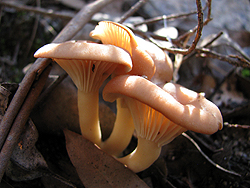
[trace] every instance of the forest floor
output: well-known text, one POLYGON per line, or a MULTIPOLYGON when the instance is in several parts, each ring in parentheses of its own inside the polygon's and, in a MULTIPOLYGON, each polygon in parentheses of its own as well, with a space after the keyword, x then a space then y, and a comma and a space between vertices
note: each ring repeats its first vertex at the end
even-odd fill
MULTIPOLYGON (((162 152, 158 160, 150 167, 142 172, 135 174, 120 166, 116 166, 118 162, 111 157, 97 149, 90 143, 71 132, 62 133, 64 128, 68 128, 72 131, 79 132, 73 110, 72 117, 65 117, 64 107, 68 105, 63 102, 75 99, 76 89, 68 77, 64 78, 63 82, 54 89, 49 96, 35 107, 31 114, 25 130, 18 143, 17 148, 25 147, 25 142, 29 151, 21 153, 14 152, 5 174, 0 184, 1 188, 19 188, 86 187, 117 187, 116 183, 110 183, 120 178, 120 187, 150 187, 155 188, 172 187, 205 187, 211 188, 218 187, 240 187, 245 188, 250 187, 250 109, 249 105, 250 91, 250 80, 249 57, 244 55, 250 47, 250 33, 243 30, 236 33, 229 31, 222 34, 214 33, 202 42, 211 41, 215 42, 208 48, 213 52, 218 52, 217 57, 197 49, 194 54, 181 56, 183 63, 178 72, 178 83, 198 92, 205 92, 207 98, 215 103, 221 110, 224 121, 223 129, 211 135, 200 134, 189 131, 179 136, 170 143, 162 148, 162 152), (76 170, 75 161, 71 161, 67 147, 69 140, 73 142, 84 143, 87 147, 75 146, 77 150, 91 148, 88 155, 78 165, 80 166, 91 162, 91 155, 104 155, 105 160, 104 164, 110 164, 110 168, 117 168, 115 173, 111 171, 105 172, 101 171, 89 177, 94 179, 98 176, 104 176, 109 183, 103 184, 101 182, 90 186, 87 179, 85 184, 82 179, 83 174, 76 170), (61 91, 65 86, 68 90, 65 95, 61 91), (67 121, 75 125, 63 125, 67 121), (124 177, 132 181, 127 182, 124 177), (22 159, 19 155, 24 155, 22 159)), ((8 103, 9 104, 24 76, 28 69, 36 60, 33 55, 37 49, 53 40, 77 12, 74 8, 59 1, 40 0, 40 6, 47 10, 52 9, 59 12, 61 16, 54 17, 50 15, 39 14, 32 10, 25 9, 25 7, 5 6, 1 4, 0 51, 0 82, 2 86, 11 92, 8 103)), ((110 133, 111 125, 114 120, 114 105, 108 103, 101 107, 100 113, 102 126, 106 135, 110 133)), ((88 41, 88 31, 95 26, 97 22, 92 20, 77 38, 82 37, 88 41)), ((36 1, 21 1, 23 6, 36 7, 36 1)), ((48 82, 51 82, 58 71, 55 64, 48 82)), ((128 152, 136 146, 136 137, 133 137, 130 145, 127 149, 128 152)), ((171 52, 170 56, 174 62, 181 57, 171 52)), ((69 105, 72 109, 76 109, 76 103, 69 105)), ((178 30, 180 35, 188 31, 178 30)), ((1 103, 1 112, 6 111, 1 103)), ((99 169, 102 164, 96 163, 99 169)), ((143 14, 138 11, 137 16, 143 14)), ((153 28, 152 23, 149 30, 153 28)), ((64 75, 59 70, 59 74, 64 75)))

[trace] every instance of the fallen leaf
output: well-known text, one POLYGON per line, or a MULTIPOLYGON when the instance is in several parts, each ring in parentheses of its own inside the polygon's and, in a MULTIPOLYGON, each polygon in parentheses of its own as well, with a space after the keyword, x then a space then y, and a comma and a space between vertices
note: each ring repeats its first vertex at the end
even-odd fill
POLYGON ((124 166, 124 165, 117 161, 111 156, 102 151, 91 142, 85 139, 85 138, 78 134, 68 130, 65 130, 64 132, 66 140, 66 147, 71 161, 75 167, 82 182, 86 188, 90 188, 92 187, 96 188, 101 187, 120 187, 118 188, 127 187, 141 187, 139 188, 148 187, 146 183, 141 180, 136 174, 124 166))
POLYGON ((6 170, 6 175, 10 178, 15 181, 19 181, 32 180, 36 178, 41 177, 47 174, 49 170, 46 162, 42 155, 37 149, 35 145, 37 141, 38 137, 38 132, 35 125, 33 123, 31 119, 27 122, 25 129, 20 138, 18 143, 15 148, 12 154, 11 159, 6 170))

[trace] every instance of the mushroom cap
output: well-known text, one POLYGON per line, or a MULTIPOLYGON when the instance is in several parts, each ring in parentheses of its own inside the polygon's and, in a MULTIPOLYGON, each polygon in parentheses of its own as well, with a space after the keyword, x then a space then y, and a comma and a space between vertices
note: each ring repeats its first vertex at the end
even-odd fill
POLYGON ((127 52, 122 49, 112 45, 108 45, 100 44, 84 41, 75 41, 71 40, 73 41, 68 41, 61 43, 54 43, 48 44, 42 47, 35 52, 34 57, 39 58, 65 59, 87 60, 107 62, 114 63, 118 64, 118 65, 115 71, 116 74, 123 74, 131 70, 132 68, 132 64, 131 57, 127 52))
POLYGON ((204 93, 197 93, 178 84, 171 83, 167 83, 163 86, 163 90, 164 90, 170 94, 178 101, 182 104, 185 105, 191 104, 192 105, 199 108, 212 114, 213 118, 214 117, 218 120, 219 124, 219 129, 220 131, 223 127, 223 119, 220 111, 218 107, 213 103, 205 98, 204 93))
MULTIPOLYGON (((111 102, 120 97, 127 96, 135 99, 149 106, 163 114, 167 118, 171 121, 185 128, 185 129, 194 131, 199 133, 208 134, 212 134, 218 130, 222 128, 222 117, 220 112, 217 106, 211 102, 206 99, 200 94, 191 92, 191 96, 188 92, 183 94, 179 92, 184 90, 178 90, 172 91, 172 95, 158 86, 151 82, 141 77, 137 76, 126 75, 122 75, 114 78, 106 85, 103 91, 103 96, 104 100, 111 102), (175 98, 174 96, 183 96, 185 95, 191 100, 184 100, 178 101, 178 97, 175 98), (176 95, 173 95, 176 91, 176 95), (186 101, 186 103, 182 102, 186 101)), ((168 89, 168 86, 164 87, 168 89)), ((186 89, 185 91, 191 91, 186 89)))
POLYGON ((133 32, 127 27, 121 24, 109 21, 101 21, 95 28, 94 30, 90 32, 90 36, 93 38, 101 40, 103 44, 109 44, 117 46, 122 48, 130 53, 132 60, 133 64, 133 68, 132 69, 128 74, 136 75, 145 76, 149 79, 151 79, 155 72, 155 67, 154 62, 150 55, 142 48, 138 45, 133 32))
POLYGON ((164 52, 164 51, 154 44, 153 43, 136 36, 136 40, 139 46, 143 49, 150 55, 154 62, 156 69, 154 74, 152 78, 151 79, 152 82, 156 84, 164 84, 168 82, 172 79, 173 73, 173 65, 172 61, 168 55, 168 54, 164 52))
POLYGON ((135 39, 135 35, 134 34, 130 29, 123 25, 115 22, 109 21, 100 21, 93 31, 91 31, 89 35, 93 38, 96 39, 101 40, 103 44, 111 44, 122 48, 126 50, 131 54, 132 54, 132 48, 136 48, 137 47, 137 43, 135 39))

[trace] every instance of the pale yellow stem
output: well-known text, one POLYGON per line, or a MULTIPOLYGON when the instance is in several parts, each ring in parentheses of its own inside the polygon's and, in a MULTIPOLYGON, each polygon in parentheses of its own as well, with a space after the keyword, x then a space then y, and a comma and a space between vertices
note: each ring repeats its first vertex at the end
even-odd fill
POLYGON ((87 139, 94 143, 98 145, 100 145, 101 141, 101 132, 99 118, 99 93, 97 92, 84 92, 80 90, 78 90, 78 101, 79 121, 82 135, 87 139))
POLYGON ((152 141, 144 139, 145 138, 138 137, 138 144, 136 149, 130 154, 124 157, 116 159, 125 165, 130 169, 136 173, 140 172, 146 169, 152 165, 157 159, 159 156, 161 152, 161 147, 158 147, 158 144, 152 141))
POLYGON ((133 119, 132 118, 130 110, 128 108, 124 102, 124 99, 120 98, 118 99, 117 100, 117 114, 115 123, 111 134, 108 139, 103 142, 100 147, 103 150, 111 155, 118 156, 124 151, 129 144, 131 140, 134 129, 133 119))

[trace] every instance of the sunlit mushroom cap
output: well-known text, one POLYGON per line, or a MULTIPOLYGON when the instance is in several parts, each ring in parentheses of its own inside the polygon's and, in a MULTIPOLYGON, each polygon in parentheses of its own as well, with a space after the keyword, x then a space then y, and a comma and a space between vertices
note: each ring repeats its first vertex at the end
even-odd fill
POLYGON ((36 52, 34 56, 38 58, 51 58, 57 62, 69 75, 79 90, 82 90, 87 92, 94 91, 98 90, 102 84, 105 79, 112 74, 123 74, 131 70, 132 66, 132 62, 131 57, 127 52, 120 48, 112 45, 108 45, 92 43, 89 43, 85 41, 69 41, 61 43, 54 43, 48 44, 42 47, 36 52))
POLYGON ((101 40, 103 44, 111 44, 122 48, 126 50, 131 54, 132 54, 132 48, 134 48, 137 46, 137 42, 135 40, 135 36, 134 34, 130 29, 123 25, 115 22, 107 21, 100 21, 93 31, 91 31, 89 35, 93 38, 96 39, 101 40))
POLYGON ((103 91, 103 96, 104 100, 111 102, 120 97, 127 96, 135 99, 149 106, 163 114, 167 118, 171 121, 185 128, 185 129, 194 131, 200 133, 208 134, 212 134, 222 128, 222 117, 220 112, 216 105, 209 101, 202 95, 187 89, 178 89, 178 87, 170 92, 168 92, 168 84, 163 89, 159 87, 153 83, 141 77, 137 76, 122 75, 112 79, 105 87, 103 91))
POLYGON ((168 55, 161 49, 157 46, 151 42, 145 40, 141 38, 136 36, 136 40, 139 46, 143 49, 150 55, 154 62, 156 69, 154 75, 151 79, 152 82, 159 85, 164 84, 172 80, 173 72, 173 65, 172 61, 168 55))
POLYGON ((34 57, 38 58, 40 57, 44 58, 61 59, 82 59, 95 61, 99 61, 115 63, 116 63, 121 65, 117 67, 116 72, 118 74, 122 74, 127 72, 131 70, 132 66, 131 58, 129 54, 120 48, 117 47, 112 45, 106 45, 94 43, 90 43, 86 41, 66 41, 68 42, 58 43, 54 43, 48 44, 38 49, 34 55, 34 57))
POLYGON ((217 120, 218 123, 213 126, 218 125, 218 129, 221 130, 223 127, 223 120, 222 115, 218 107, 213 103, 205 98, 205 94, 203 93, 197 93, 178 84, 168 83, 164 85, 163 90, 164 90, 170 94, 180 103, 184 105, 192 105, 208 113, 217 120))

